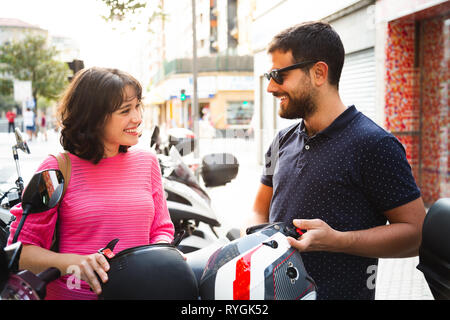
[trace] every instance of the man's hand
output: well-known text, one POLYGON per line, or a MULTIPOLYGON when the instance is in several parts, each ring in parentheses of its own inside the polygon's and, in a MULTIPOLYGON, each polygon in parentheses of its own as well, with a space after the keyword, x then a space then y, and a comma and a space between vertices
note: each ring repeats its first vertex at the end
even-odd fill
POLYGON ((413 257, 418 255, 418 251, 421 241, 421 234, 425 211, 422 199, 419 198, 408 203, 384 212, 390 224, 382 225, 363 230, 346 231, 344 232, 335 230, 323 221, 318 219, 308 220, 293 220, 294 225, 300 229, 305 229, 308 231, 298 239, 288 238, 290 245, 300 251, 319 251, 338 252, 360 256, 380 258, 394 258, 413 257))
POLYGON ((306 220, 294 219, 293 224, 298 228, 306 231, 298 240, 288 236, 288 241, 291 246, 302 252, 315 251, 324 251, 335 252, 340 251, 340 248, 344 245, 342 242, 342 232, 333 229, 325 222, 319 219, 306 220))

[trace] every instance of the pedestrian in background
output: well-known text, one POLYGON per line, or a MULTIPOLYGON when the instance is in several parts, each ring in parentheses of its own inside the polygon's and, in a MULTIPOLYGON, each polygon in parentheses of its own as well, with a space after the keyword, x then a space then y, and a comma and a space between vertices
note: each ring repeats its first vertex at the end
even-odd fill
POLYGON ((39 121, 38 115, 36 112, 34 115, 34 126, 33 135, 37 141, 38 135, 38 134, 40 131, 40 119, 39 121))
MULTIPOLYGON (((59 207, 45 212, 29 216, 18 239, 24 244, 18 267, 37 273, 51 267, 57 267, 63 276, 47 285, 47 299, 96 299, 101 292, 100 281, 107 282, 108 261, 97 251, 113 239, 120 238, 114 250, 121 251, 127 248, 159 242, 169 242, 173 240, 174 227, 169 215, 162 185, 161 171, 156 156, 149 151, 129 148, 138 143, 142 121, 142 88, 138 81, 130 75, 115 69, 93 68, 80 70, 74 77, 60 103, 58 113, 61 126, 61 144, 69 154, 72 167, 71 178, 59 207), (57 220, 59 233, 59 252, 49 250, 57 220), (73 270, 80 270, 81 285, 78 289, 70 280, 73 270)), ((19 205, 10 210, 17 218, 11 227, 10 242, 13 237, 23 210, 19 205)), ((39 167, 37 171, 58 168, 57 160, 50 155, 39 167)))
POLYGON ((265 168, 254 204, 254 213, 249 224, 282 221, 307 231, 296 239, 288 238, 291 245, 301 251, 305 268, 318 285, 318 299, 375 299, 375 289, 372 282, 368 284, 379 258, 417 256, 425 212, 423 201, 406 158, 405 149, 399 141, 352 106, 347 107, 341 101, 338 89, 345 53, 340 37, 328 23, 313 22, 294 26, 276 35, 269 46, 268 52, 272 59, 272 69, 265 75, 269 82, 267 91, 280 100, 279 113, 282 118, 303 120, 280 131, 273 141, 266 154, 265 168))
POLYGON ((23 121, 26 132, 29 138, 30 139, 27 140, 32 141, 33 136, 35 129, 35 113, 30 109, 32 108, 27 107, 27 110, 24 112, 23 117, 23 121))
POLYGON ((40 120, 40 131, 41 135, 43 135, 45 141, 49 140, 48 139, 47 134, 47 124, 45 112, 42 112, 42 114, 40 120))
POLYGON ((6 113, 6 117, 8 121, 8 133, 13 132, 14 132, 15 128, 15 123, 16 113, 11 109, 6 113))

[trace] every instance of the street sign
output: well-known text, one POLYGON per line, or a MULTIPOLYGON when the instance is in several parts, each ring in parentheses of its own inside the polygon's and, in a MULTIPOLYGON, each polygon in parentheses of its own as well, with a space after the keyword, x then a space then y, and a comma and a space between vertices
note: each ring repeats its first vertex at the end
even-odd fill
POLYGON ((33 82, 29 81, 13 80, 14 90, 14 100, 18 102, 23 102, 27 101, 32 98, 32 83, 33 82))

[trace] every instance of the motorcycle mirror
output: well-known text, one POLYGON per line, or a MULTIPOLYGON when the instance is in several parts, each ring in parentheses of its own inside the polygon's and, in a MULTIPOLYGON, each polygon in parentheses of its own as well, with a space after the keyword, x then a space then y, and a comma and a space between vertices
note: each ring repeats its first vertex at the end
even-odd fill
POLYGON ((17 272, 19 269, 19 260, 22 248, 22 243, 18 242, 7 246, 3 249, 4 254, 7 264, 7 268, 8 272, 17 272))
POLYGON ((5 285, 8 279, 9 273, 8 264, 9 266, 9 261, 6 253, 3 248, 4 247, 0 247, 0 292, 2 292, 5 285))
POLYGON ((22 207, 29 207, 27 214, 28 213, 38 213, 49 210, 57 205, 62 195, 64 184, 64 179, 60 170, 45 170, 35 174, 32 178, 24 191, 22 203, 22 207))
POLYGON ((21 229, 28 214, 33 213, 38 213, 46 211, 56 206, 59 202, 63 193, 64 183, 64 179, 60 170, 45 170, 35 174, 30 181, 25 189, 22 199, 22 216, 13 239, 14 244, 17 240, 21 229))
POLYGON ((159 128, 156 124, 153 130, 150 143, 150 147, 154 147, 152 146, 155 145, 158 141, 160 129, 159 128))
POLYGON ((16 146, 24 152, 28 154, 30 154, 30 151, 26 141, 23 140, 22 135, 20 129, 16 127, 15 130, 16 146))

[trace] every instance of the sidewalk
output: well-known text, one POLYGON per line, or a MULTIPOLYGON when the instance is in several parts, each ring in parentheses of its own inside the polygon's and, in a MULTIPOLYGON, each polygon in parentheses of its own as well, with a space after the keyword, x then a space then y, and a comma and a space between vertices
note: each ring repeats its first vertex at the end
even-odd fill
POLYGON ((416 267, 419 262, 419 257, 412 257, 414 258, 392 259, 380 259, 379 262, 376 286, 376 300, 434 300, 433 296, 423 275, 416 267))

